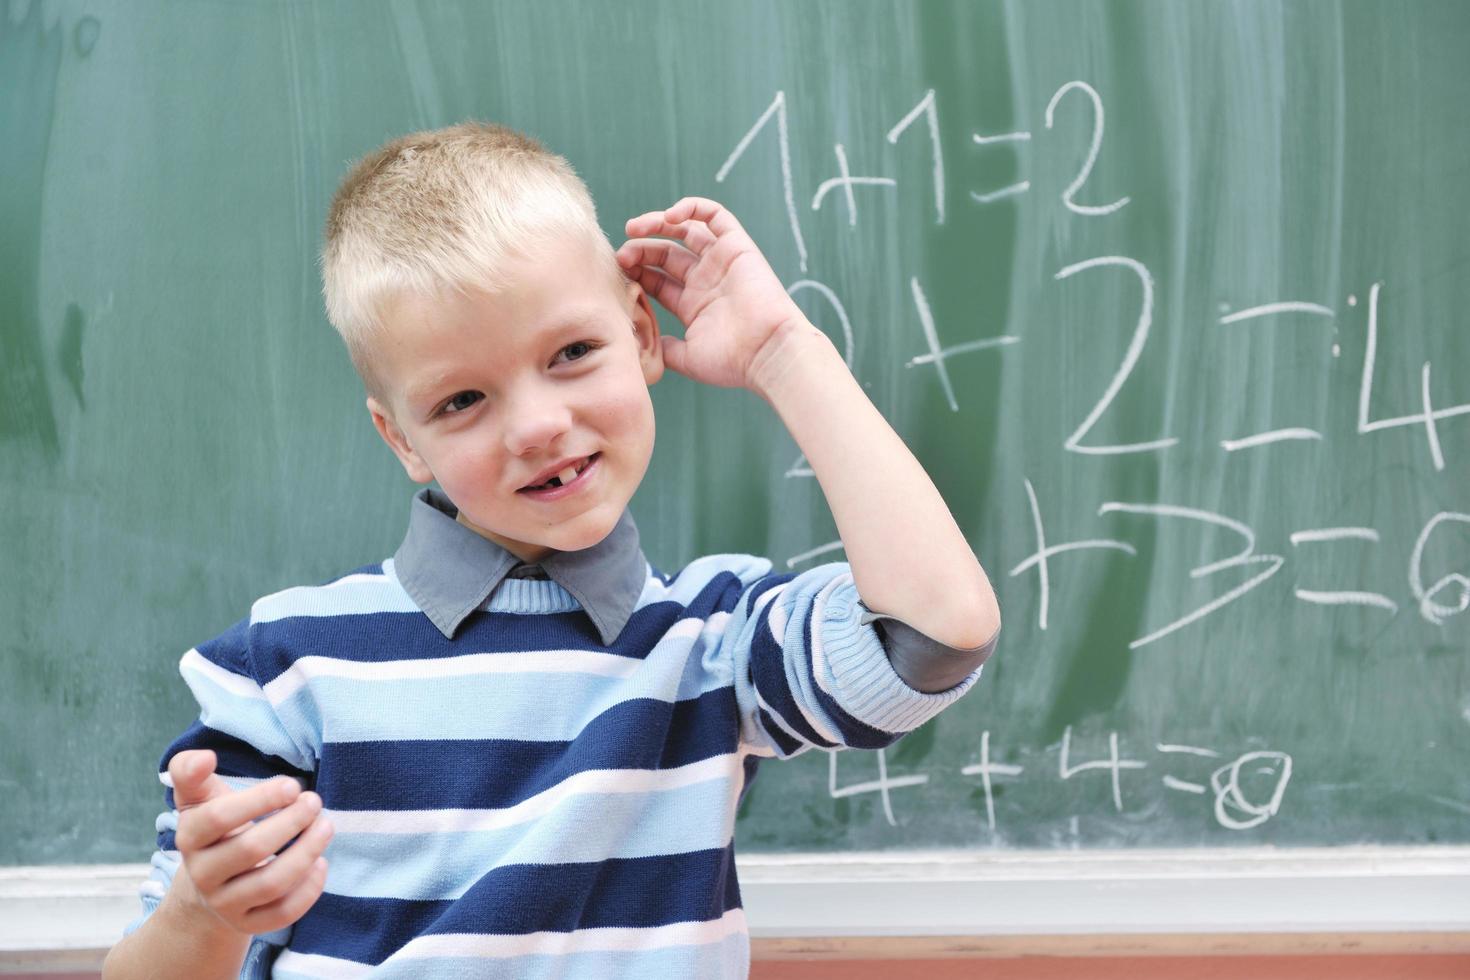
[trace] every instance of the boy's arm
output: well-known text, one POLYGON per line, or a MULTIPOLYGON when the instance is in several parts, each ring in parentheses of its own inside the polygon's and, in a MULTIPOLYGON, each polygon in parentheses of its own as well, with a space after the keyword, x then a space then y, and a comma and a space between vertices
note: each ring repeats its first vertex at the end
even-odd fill
POLYGON ((895 618, 947 646, 969 650, 989 644, 1000 628, 999 610, 991 584, 941 496, 919 462, 865 394, 830 339, 802 316, 784 321, 752 361, 750 387, 773 407, 799 446, 817 478, 833 514, 859 594, 868 608, 895 618))
POLYGON ((156 980, 234 980, 239 977, 252 937, 226 927, 206 911, 193 906, 182 893, 191 890, 186 869, 180 868, 158 908, 137 929, 114 945, 105 959, 101 973, 102 980, 128 980, 132 978, 156 980))
POLYGON ((941 644, 979 654, 999 630, 999 610, 990 583, 936 488, 916 459, 867 398, 830 341, 806 319, 735 216, 716 201, 687 196, 668 209, 643 213, 625 222, 630 239, 615 252, 620 266, 685 325, 684 339, 662 336, 662 359, 670 368, 699 382, 753 389, 773 406, 805 454, 827 498, 849 559, 856 590, 871 611, 894 617, 941 644))
MULTIPOLYGON (((288 776, 304 789, 310 785, 318 755, 314 733, 290 731, 268 702, 253 669, 251 630, 253 615, 240 619, 225 632, 187 651, 180 659, 179 671, 199 704, 199 717, 166 748, 159 764, 164 809, 155 821, 156 843, 149 876, 138 890, 143 914, 128 925, 104 962, 104 977, 238 977, 250 980, 268 975, 276 955, 288 942, 294 926, 262 921, 257 935, 247 928, 234 928, 207 906, 188 870, 178 836, 185 809, 214 806, 220 798, 243 799, 238 793, 257 795, 274 777, 288 776), (197 750, 209 750, 214 755, 206 768, 180 773, 177 763, 197 750)), ((265 818, 282 803, 274 802, 246 814, 252 823, 265 818)), ((300 838, 283 852, 288 855, 304 844, 300 838)))

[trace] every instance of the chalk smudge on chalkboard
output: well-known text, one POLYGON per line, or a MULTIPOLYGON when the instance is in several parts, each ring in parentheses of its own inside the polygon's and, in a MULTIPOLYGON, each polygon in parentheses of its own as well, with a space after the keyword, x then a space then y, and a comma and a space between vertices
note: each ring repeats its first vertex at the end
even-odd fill
POLYGON ((46 162, 52 135, 53 112, 33 112, 34 105, 54 106, 63 45, 60 28, 44 29, 39 4, 33 4, 19 24, 0 17, 0 91, 28 93, 27 97, 0 101, 0 170, 5 176, 7 263, 0 265, 0 299, 5 303, 0 326, 0 442, 33 444, 51 461, 60 456, 59 437, 44 366, 39 292, 46 162))
POLYGON ((57 359, 59 369, 70 385, 79 406, 85 410, 85 396, 83 391, 84 367, 82 354, 83 336, 86 320, 79 306, 74 302, 68 303, 62 336, 58 346, 57 359))
POLYGON ((88 15, 81 18, 75 26, 73 33, 73 40, 77 53, 83 58, 89 57, 100 35, 100 22, 96 17, 88 15))

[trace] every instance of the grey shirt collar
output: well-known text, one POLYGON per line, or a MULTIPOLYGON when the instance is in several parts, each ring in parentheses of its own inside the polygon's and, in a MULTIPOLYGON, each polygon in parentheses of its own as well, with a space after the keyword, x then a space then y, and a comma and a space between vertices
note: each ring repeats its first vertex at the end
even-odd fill
POLYGON ((608 647, 616 640, 629 618, 647 581, 648 567, 631 513, 626 507, 612 531, 599 543, 581 551, 555 551, 535 565, 523 564, 517 556, 455 520, 459 509, 439 490, 426 486, 413 496, 408 530, 393 559, 396 576, 408 594, 447 639, 452 639, 459 625, 488 599, 506 577, 549 577, 580 602, 608 647))

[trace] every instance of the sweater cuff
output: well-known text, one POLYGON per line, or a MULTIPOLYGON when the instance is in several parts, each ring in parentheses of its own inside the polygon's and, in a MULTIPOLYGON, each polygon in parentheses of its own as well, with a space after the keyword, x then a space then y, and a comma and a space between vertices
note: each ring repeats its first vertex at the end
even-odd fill
POLYGON ((862 605, 850 572, 834 579, 819 595, 813 619, 819 624, 820 642, 812 644, 818 653, 813 665, 833 699, 854 718, 874 728, 893 733, 911 732, 957 700, 978 681, 984 665, 978 666, 951 689, 934 693, 923 693, 908 686, 894 670, 876 628, 862 621, 867 609, 862 605))

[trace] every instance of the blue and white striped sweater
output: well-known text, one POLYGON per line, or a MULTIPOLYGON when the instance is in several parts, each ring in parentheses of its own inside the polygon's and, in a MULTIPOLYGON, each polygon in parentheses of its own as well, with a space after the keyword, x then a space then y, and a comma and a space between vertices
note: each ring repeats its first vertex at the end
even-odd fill
MULTIPOLYGON (((213 748, 223 777, 238 788, 286 772, 319 793, 337 831, 326 853, 330 867, 324 894, 295 925, 253 942, 242 976, 371 977, 746 977, 750 951, 732 853, 735 811, 761 757, 787 758, 814 747, 885 747, 959 698, 979 678, 979 668, 950 690, 928 695, 907 687, 890 666, 880 634, 867 624, 846 562, 775 575, 768 559, 727 553, 700 558, 670 577, 651 567, 632 615, 612 644, 606 646, 575 598, 556 581, 506 578, 451 640, 433 626, 399 583, 392 558, 320 586, 288 589, 258 600, 248 619, 184 655, 179 668, 201 707, 200 719, 163 754, 160 777, 167 787, 167 761, 181 749, 213 748)), ((156 907, 178 863, 172 790, 166 788, 153 874, 143 888, 144 918, 156 907)))

